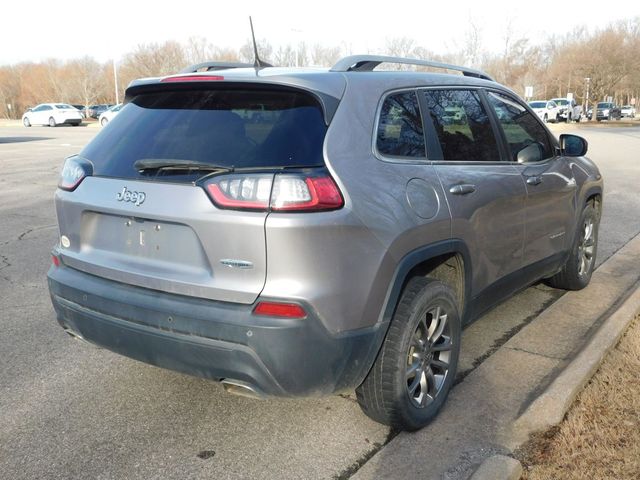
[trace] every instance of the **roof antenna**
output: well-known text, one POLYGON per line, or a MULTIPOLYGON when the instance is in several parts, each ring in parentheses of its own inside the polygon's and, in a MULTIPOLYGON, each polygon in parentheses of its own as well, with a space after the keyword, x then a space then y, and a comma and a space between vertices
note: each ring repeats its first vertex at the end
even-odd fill
POLYGON ((255 38, 253 25, 251 16, 249 16, 251 31, 254 50, 254 54, 255 58, 254 63, 254 68, 256 69, 268 67, 272 67, 274 66, 264 61, 259 58, 257 44, 255 38))

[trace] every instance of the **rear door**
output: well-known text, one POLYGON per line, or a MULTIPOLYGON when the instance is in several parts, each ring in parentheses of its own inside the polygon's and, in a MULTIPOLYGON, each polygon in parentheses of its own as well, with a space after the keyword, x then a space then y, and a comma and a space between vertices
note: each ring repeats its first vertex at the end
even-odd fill
MULTIPOLYGON (((474 296, 522 267, 522 252, 524 240, 524 211, 526 192, 520 174, 513 166, 503 161, 490 119, 478 92, 470 89, 427 89, 422 91, 425 111, 429 112, 427 123, 427 144, 430 159, 435 159, 436 170, 445 192, 452 218, 452 237, 463 240, 468 247, 472 264, 472 291, 474 296), (445 111, 452 108, 459 109, 462 113, 458 122, 451 122, 445 111)), ((503 294, 507 295, 511 292, 506 289, 503 294)))
POLYGON ((93 174, 84 179, 74 191, 57 190, 56 200, 60 234, 70 238, 69 246, 60 250, 65 264, 92 274, 130 284, 172 293, 233 302, 252 303, 263 288, 266 273, 265 222, 267 211, 256 206, 256 201, 270 194, 270 172, 305 165, 323 165, 322 146, 326 127, 321 106, 311 94, 289 88, 253 88, 249 85, 231 88, 222 84, 213 89, 176 87, 135 96, 79 155, 93 164, 93 174), (206 175, 229 176, 224 184, 229 206, 216 206, 200 182, 206 175), (220 167, 208 171, 184 166, 185 161, 220 167), (159 162, 170 167, 141 167, 145 162, 159 162))

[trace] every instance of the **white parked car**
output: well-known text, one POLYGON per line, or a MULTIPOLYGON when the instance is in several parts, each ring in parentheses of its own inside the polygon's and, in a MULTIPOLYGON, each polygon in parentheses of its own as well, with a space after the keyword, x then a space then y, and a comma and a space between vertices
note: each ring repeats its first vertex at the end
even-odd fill
POLYGON ((529 105, 542 121, 546 123, 549 122, 558 122, 560 118, 560 109, 557 104, 553 101, 542 100, 540 101, 533 101, 529 102, 529 105))
POLYGON ((23 126, 28 127, 35 125, 48 125, 54 127, 60 124, 70 124, 76 126, 82 122, 82 116, 78 109, 68 104, 54 103, 46 103, 37 106, 28 110, 23 114, 22 118, 23 126))
POLYGON ((99 122, 102 127, 103 127, 116 116, 123 106, 123 104, 119 104, 110 108, 101 114, 100 114, 99 118, 99 122))
POLYGON ((582 106, 577 104, 574 99, 570 100, 566 98, 555 98, 550 100, 554 102, 558 105, 560 118, 564 121, 569 122, 573 121, 578 122, 581 120, 582 114, 582 106))
POLYGON ((622 117, 624 117, 635 118, 636 110, 634 106, 630 105, 625 105, 621 107, 621 113, 622 117))

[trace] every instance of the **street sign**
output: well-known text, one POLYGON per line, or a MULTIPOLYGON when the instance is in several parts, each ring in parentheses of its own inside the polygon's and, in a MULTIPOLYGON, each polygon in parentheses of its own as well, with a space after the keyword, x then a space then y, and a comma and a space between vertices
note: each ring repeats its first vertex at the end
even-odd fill
POLYGON ((570 92, 568 93, 567 94, 567 100, 569 100, 569 101, 573 100, 574 96, 574 94, 570 92))
POLYGON ((525 89, 525 98, 532 98, 533 96, 533 86, 526 86, 525 89))

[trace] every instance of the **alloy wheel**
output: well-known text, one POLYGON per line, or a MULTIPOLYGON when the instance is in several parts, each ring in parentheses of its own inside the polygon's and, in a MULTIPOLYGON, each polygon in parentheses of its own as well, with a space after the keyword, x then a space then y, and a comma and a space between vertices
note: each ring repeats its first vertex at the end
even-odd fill
POLYGON ((438 306, 427 311, 419 321, 412 338, 407 355, 406 390, 411 402, 415 407, 422 408, 432 403, 441 390, 449 373, 450 357, 452 348, 451 329, 447 319, 447 314, 442 307, 438 306))
POLYGON ((581 239, 578 249, 579 267, 578 272, 580 276, 587 274, 591 270, 594 258, 596 240, 595 239, 595 228, 593 218, 588 218, 584 221, 581 239))

